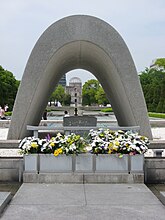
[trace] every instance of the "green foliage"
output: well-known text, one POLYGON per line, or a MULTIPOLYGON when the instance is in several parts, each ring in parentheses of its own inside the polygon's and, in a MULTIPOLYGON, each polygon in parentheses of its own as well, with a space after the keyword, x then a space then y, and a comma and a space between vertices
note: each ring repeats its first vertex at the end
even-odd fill
POLYGON ((65 106, 69 106, 71 102, 71 95, 67 93, 66 92, 63 98, 63 103, 65 106))
POLYGON ((86 82, 85 83, 83 86, 82 93, 82 104, 84 105, 88 105, 90 106, 97 103, 97 101, 95 97, 96 95, 97 90, 99 89, 100 85, 98 81, 94 79, 90 79, 92 80, 89 80, 86 82))
POLYGON ((163 67, 165 70, 165 58, 160 58, 156 60, 155 64, 159 66, 159 67, 163 67))
POLYGON ((70 105, 71 100, 71 96, 67 93, 65 93, 65 90, 63 86, 59 84, 55 90, 52 94, 50 98, 50 102, 51 100, 55 101, 54 100, 58 101, 63 105, 70 105))
POLYGON ((161 113, 156 113, 150 112, 148 113, 149 117, 160 118, 161 118, 165 119, 165 114, 161 113))
POLYGON ((12 116, 12 112, 5 112, 5 116, 12 116))
POLYGON ((65 91, 63 86, 62 85, 58 85, 54 92, 52 94, 50 99, 52 100, 56 100, 60 102, 61 103, 62 103, 64 95, 65 95, 65 91))
POLYGON ((152 69, 146 68, 145 71, 142 72, 140 76, 140 80, 142 87, 148 110, 148 111, 152 112, 156 112, 163 113, 165 112, 165 69, 157 70, 159 69, 151 68, 152 69))
POLYGON ((98 104, 99 105, 105 105, 109 103, 109 102, 106 97, 106 95, 98 80, 92 79, 90 80, 89 80, 83 85, 82 94, 82 104, 85 105, 89 105, 89 106, 98 104))
POLYGON ((105 108, 100 111, 102 112, 113 112, 112 108, 105 108))
POLYGON ((109 102, 109 101, 106 96, 106 94, 101 86, 100 86, 97 92, 96 93, 95 97, 97 101, 97 102, 99 105, 103 105, 106 106, 109 102))
POLYGON ((15 78, 12 73, 8 71, 3 69, 1 65, 0 68, 0 105, 3 106, 6 104, 8 104, 9 108, 9 110, 12 110, 14 103, 18 88, 20 82, 17 80, 15 78))

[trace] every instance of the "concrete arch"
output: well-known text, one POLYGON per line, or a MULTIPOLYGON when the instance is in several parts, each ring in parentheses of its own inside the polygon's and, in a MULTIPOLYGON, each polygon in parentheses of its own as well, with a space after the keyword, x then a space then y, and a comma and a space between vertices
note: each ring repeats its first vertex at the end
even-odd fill
POLYGON ((147 113, 146 105, 134 63, 127 47, 121 36, 119 34, 113 27, 98 18, 84 15, 76 15, 61 19, 50 26, 40 37, 33 49, 26 66, 15 102, 10 128, 9 127, 8 139, 19 139, 29 134, 26 130, 26 125, 38 125, 42 116, 42 114, 47 104, 48 99, 62 75, 73 69, 80 68, 90 71, 99 80, 108 96, 120 126, 129 126, 140 125, 140 133, 152 138, 151 130, 147 113))

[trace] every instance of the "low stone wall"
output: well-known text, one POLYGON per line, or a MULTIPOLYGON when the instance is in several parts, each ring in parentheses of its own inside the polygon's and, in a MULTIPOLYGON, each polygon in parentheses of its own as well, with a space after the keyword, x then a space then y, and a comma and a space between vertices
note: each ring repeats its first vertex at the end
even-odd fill
POLYGON ((145 174, 145 183, 152 183, 156 184, 156 183, 158 184, 165 183, 165 158, 145 158, 144 172, 145 174))
MULTIPOLYGON (((1 182, 16 181, 14 182, 22 181, 23 175, 23 159, 21 158, 1 158, 0 161, 0 182, 1 182)), ((156 183, 158 184, 165 183, 165 158, 145 158, 144 169, 144 175, 145 183, 156 183)), ((90 180, 91 182, 93 181, 91 180, 90 180)))
POLYGON ((0 182, 20 182, 22 181, 23 171, 23 159, 21 158, 1 158, 0 161, 0 182))
POLYGON ((0 128, 9 128, 10 126, 10 120, 0 120, 0 128))

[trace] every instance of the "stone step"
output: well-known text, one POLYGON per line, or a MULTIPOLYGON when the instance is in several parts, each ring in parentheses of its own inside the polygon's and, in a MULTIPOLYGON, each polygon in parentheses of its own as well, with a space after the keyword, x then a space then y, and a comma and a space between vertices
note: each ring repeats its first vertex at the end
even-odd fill
POLYGON ((44 173, 40 172, 39 174, 35 173, 24 172, 23 177, 23 182, 26 183, 77 183, 81 184, 86 183, 130 183, 128 184, 137 183, 144 183, 144 174, 142 173, 135 173, 131 174, 123 173, 44 173))
POLYGON ((9 192, 0 192, 0 214, 1 214, 10 201, 12 197, 11 193, 9 192))
POLYGON ((160 194, 160 200, 163 204, 164 206, 165 204, 165 192, 163 191, 161 191, 160 194))

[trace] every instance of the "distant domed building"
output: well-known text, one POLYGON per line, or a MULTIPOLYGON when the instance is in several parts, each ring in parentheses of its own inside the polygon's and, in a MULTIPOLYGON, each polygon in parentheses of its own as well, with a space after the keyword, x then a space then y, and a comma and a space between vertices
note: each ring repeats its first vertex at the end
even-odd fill
POLYGON ((82 105, 82 84, 81 79, 77 77, 72 77, 74 78, 71 78, 69 82, 69 86, 66 86, 66 92, 70 94, 71 96, 71 105, 77 104, 75 105, 80 106, 82 105))

